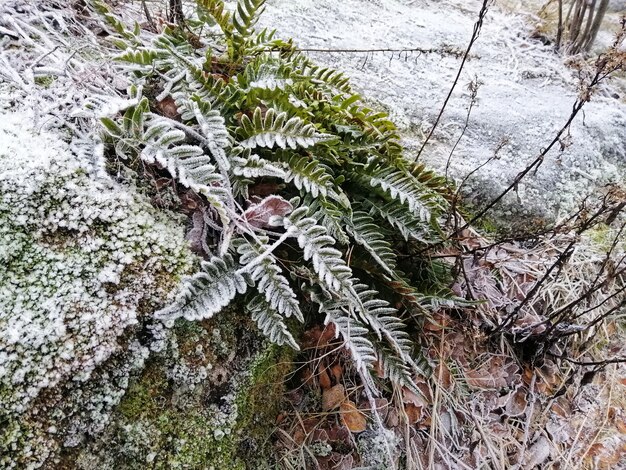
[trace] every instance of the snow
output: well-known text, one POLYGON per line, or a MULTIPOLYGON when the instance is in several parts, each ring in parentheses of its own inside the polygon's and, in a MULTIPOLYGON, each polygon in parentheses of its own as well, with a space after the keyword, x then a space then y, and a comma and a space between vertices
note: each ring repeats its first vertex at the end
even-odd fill
MULTIPOLYGON (((568 118, 576 97, 578 81, 575 74, 551 48, 528 38, 532 28, 531 16, 502 11, 492 5, 480 34, 432 143, 422 153, 423 160, 443 172, 452 147, 461 134, 469 103, 468 83, 474 79, 480 82, 477 104, 472 112, 467 130, 451 160, 451 175, 458 182, 479 165, 487 161, 502 144, 498 157, 469 179, 464 192, 475 202, 484 203, 505 188, 550 141, 568 118)), ((339 49, 388 48, 455 48, 463 52, 468 45, 481 1, 349 0, 338 2, 331 0, 271 0, 259 26, 278 29, 279 37, 293 37, 298 47, 339 49)), ((610 86, 605 86, 584 109, 584 116, 574 121, 569 139, 572 143, 563 152, 551 151, 535 176, 525 179, 516 193, 506 200, 498 215, 509 222, 523 214, 553 218, 572 210, 585 195, 611 182, 623 181, 626 168, 626 104, 610 86)), ((446 54, 422 54, 358 53, 311 53, 316 61, 346 72, 359 92, 386 108, 401 129, 410 154, 416 153, 440 109, 460 64, 460 59, 446 54)))

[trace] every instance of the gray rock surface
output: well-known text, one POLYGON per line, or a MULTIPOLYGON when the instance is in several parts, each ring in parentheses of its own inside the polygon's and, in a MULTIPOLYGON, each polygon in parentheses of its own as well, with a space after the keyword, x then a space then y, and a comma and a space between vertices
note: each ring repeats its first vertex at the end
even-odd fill
MULTIPOLYGON (((506 13, 492 6, 474 48, 433 140, 420 158, 443 172, 452 148, 462 132, 469 103, 468 85, 472 80, 480 83, 476 105, 470 117, 468 128, 452 156, 449 173, 457 182, 492 157, 499 147, 498 158, 485 166, 468 181, 464 192, 477 204, 483 203, 498 194, 552 139, 557 131, 567 120, 576 97, 578 82, 576 75, 550 47, 529 38, 532 28, 531 18, 527 15, 506 13)), ((482 2, 446 0, 435 2, 420 0, 348 0, 341 2, 330 0, 271 0, 262 21, 263 26, 276 27, 282 37, 293 37, 301 48, 347 49, 376 48, 452 48, 465 50, 482 2)), ((552 150, 537 173, 520 184, 518 192, 507 199, 496 214, 514 223, 520 215, 553 218, 571 211, 586 194, 612 182, 623 181, 626 167, 626 104, 609 85, 595 96, 572 126, 563 151, 552 150)), ((359 92, 383 105, 400 126, 409 152, 416 152, 436 117, 458 69, 460 59, 449 54, 331 53, 310 53, 316 60, 347 72, 359 92)))

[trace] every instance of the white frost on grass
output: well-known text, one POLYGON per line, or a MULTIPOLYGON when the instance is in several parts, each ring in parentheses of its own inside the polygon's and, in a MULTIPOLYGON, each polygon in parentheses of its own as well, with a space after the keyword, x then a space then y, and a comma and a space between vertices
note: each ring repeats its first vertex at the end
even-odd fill
MULTIPOLYGON (((469 179, 465 192, 480 204, 498 194, 545 148, 568 118, 577 93, 577 78, 551 47, 529 39, 531 29, 527 15, 505 13, 492 6, 474 48, 434 138, 422 154, 422 160, 443 172, 452 147, 461 133, 469 102, 468 83, 476 78, 482 83, 467 131, 453 155, 450 172, 457 182, 494 155, 499 145, 504 144, 497 158, 469 179)), ((293 37, 299 47, 335 49, 404 48, 419 47, 427 48, 451 47, 465 51, 482 1, 350 0, 339 2, 332 0, 269 0, 267 11, 261 19, 261 27, 277 28, 281 37, 293 37)), ((511 194, 500 212, 504 219, 513 214, 543 215, 551 218, 573 209, 586 194, 610 182, 623 180, 626 173, 626 104, 607 86, 584 109, 584 115, 576 120, 567 139, 570 144, 563 152, 553 150, 535 175, 524 180, 517 194, 511 194)), ((409 53, 405 54, 371 53, 310 53, 316 61, 346 72, 359 92, 365 97, 375 99, 387 109, 402 131, 409 152, 415 154, 438 113, 460 65, 460 59, 450 55, 409 53)))

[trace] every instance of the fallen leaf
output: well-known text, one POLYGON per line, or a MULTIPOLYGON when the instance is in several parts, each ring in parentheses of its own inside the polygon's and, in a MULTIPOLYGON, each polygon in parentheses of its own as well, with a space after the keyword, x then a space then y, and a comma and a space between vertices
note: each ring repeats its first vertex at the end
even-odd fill
POLYGON ((523 415, 527 408, 528 404, 527 397, 527 391, 519 386, 516 390, 509 394, 509 396, 505 406, 505 410, 508 416, 514 417, 523 415))
POLYGON ((243 213, 243 217, 251 226, 259 228, 266 228, 271 226, 270 219, 275 216, 283 217, 293 211, 293 207, 291 203, 279 196, 275 195, 270 195, 262 200, 258 203, 252 205, 243 213))
POLYGON ((342 366, 338 363, 335 363, 331 368, 331 373, 336 383, 342 382, 341 381, 343 374, 343 370, 342 366))
POLYGON ((405 412, 407 416, 409 424, 414 424, 418 423, 421 419, 423 414, 423 406, 417 406, 411 403, 407 403, 409 404, 405 404, 405 412))
POLYGON ((356 433, 362 432, 366 430, 367 426, 367 421, 365 417, 358 409, 355 404, 351 401, 347 401, 342 403, 340 407, 340 411, 342 420, 345 425, 351 432, 356 433))
POLYGON ((319 372, 318 379, 320 386, 322 390, 330 389, 332 384, 331 383, 331 379, 324 364, 322 364, 319 372))
POLYGON ((343 384, 338 384, 334 386, 325 390, 322 395, 322 410, 327 412, 335 409, 346 400, 345 391, 343 384))

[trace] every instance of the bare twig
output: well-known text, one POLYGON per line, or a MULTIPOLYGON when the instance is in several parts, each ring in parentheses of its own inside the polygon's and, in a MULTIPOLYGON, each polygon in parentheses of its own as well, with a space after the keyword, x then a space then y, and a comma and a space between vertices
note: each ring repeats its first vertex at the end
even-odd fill
POLYGON ((455 88, 459 80, 465 64, 469 56, 471 50, 474 44, 477 40, 480 34, 485 16, 486 16, 491 0, 484 0, 476 22, 474 26, 472 37, 464 54, 455 79, 449 92, 445 99, 441 109, 429 133, 418 152, 416 158, 419 159, 425 147, 429 142, 437 127, 445 110, 455 88))

